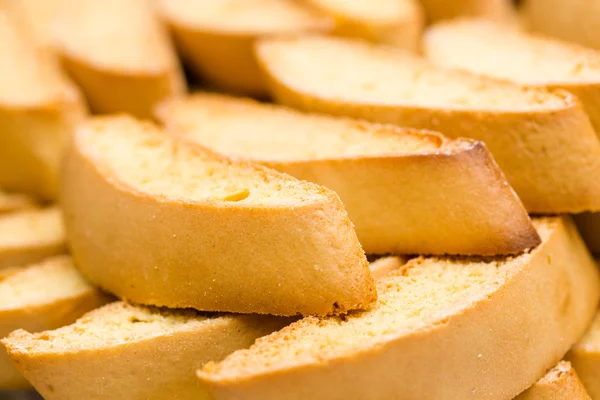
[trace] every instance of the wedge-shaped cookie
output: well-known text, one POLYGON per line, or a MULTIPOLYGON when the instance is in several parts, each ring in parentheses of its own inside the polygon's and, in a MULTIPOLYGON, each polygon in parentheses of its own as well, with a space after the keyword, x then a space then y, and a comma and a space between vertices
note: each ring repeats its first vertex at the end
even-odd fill
POLYGON ((180 94, 185 91, 185 82, 174 49, 169 41, 167 33, 154 13, 150 2, 145 0, 81 0, 65 2, 56 16, 55 25, 54 45, 61 58, 64 67, 82 89, 92 109, 99 113, 126 112, 142 117, 150 117, 153 104, 167 97, 180 94))
POLYGON ((333 16, 336 21, 336 27, 334 33, 338 35, 352 37, 360 37, 375 42, 387 43, 410 50, 417 50, 420 45, 420 40, 424 25, 424 19, 423 10, 418 0, 356 0, 352 1, 340 0, 308 0, 308 3, 327 14, 333 16))
POLYGON ((572 95, 564 92, 552 93, 543 89, 531 89, 459 71, 442 69, 398 49, 357 41, 320 37, 265 40, 258 45, 257 54, 268 77, 273 95, 281 102, 304 110, 317 111, 412 127, 433 129, 451 137, 471 137, 485 142, 528 210, 539 213, 575 212, 600 209, 600 156, 600 143, 584 110, 572 95))
POLYGON ((3 342, 18 368, 44 398, 66 400, 119 398, 133 400, 156 399, 210 399, 209 394, 194 375, 194 371, 208 361, 220 360, 235 350, 250 346, 257 337, 264 336, 292 322, 286 318, 267 316, 219 315, 204 315, 192 310, 173 310, 131 305, 124 302, 115 302, 93 311, 79 319, 75 324, 55 330, 33 334, 23 330, 15 331, 3 342))
POLYGON ((526 23, 532 30, 566 40, 581 44, 588 47, 600 49, 600 33, 597 28, 600 23, 600 0, 526 0, 524 10, 526 23))
POLYGON ((334 20, 299 1, 263 0, 231 0, 209 1, 183 0, 156 0, 162 15, 169 26, 179 50, 193 71, 205 78, 209 83, 226 90, 255 95, 264 95, 266 90, 252 50, 256 38, 315 32, 330 32, 334 26, 334 20))
MULTIPOLYGON (((60 327, 72 323, 83 314, 109 301, 109 297, 87 283, 73 265, 69 256, 58 256, 39 263, 20 268, 11 268, 0 271, 0 339, 5 337, 14 330, 22 328, 32 332, 37 332, 60 327)), ((25 388, 30 386, 23 376, 19 373, 3 348, 0 348, 0 390, 25 388)))
MULTIPOLYGON (((14 333, 4 342, 20 369, 45 399, 67 400, 120 398, 131 400, 162 399, 212 399, 205 388, 196 378, 195 371, 209 361, 218 361, 237 349, 249 347, 255 339, 277 330, 291 323, 293 319, 280 317, 218 314, 206 315, 189 310, 172 310, 130 305, 124 302, 115 302, 85 315, 73 325, 53 331, 32 334, 23 330, 14 333)), ((399 257, 385 257, 372 262, 369 267, 374 276, 380 277, 402 266, 407 260, 399 257)))
POLYGON ((583 238, 591 252, 595 254, 600 254, 600 213, 584 213, 574 216, 575 221, 583 238))
POLYGON ((4 192, 0 187, 0 214, 12 212, 30 208, 34 207, 36 203, 34 199, 27 195, 19 193, 10 193, 4 192))
POLYGON ((572 348, 567 357, 572 363, 590 396, 594 399, 600 398, 600 313, 595 316, 594 321, 585 335, 572 348))
MULTIPOLYGON (((440 24, 430 29, 426 36, 424 48, 428 58, 438 65, 451 68, 457 68, 501 79, 509 80, 521 85, 532 87, 542 87, 550 89, 564 89, 576 95, 583 105, 596 131, 600 136, 600 52, 580 46, 554 40, 544 37, 515 31, 497 24, 479 20, 461 20, 454 22, 440 24)), ((586 214, 576 220, 586 241, 594 252, 600 251, 596 243, 600 242, 600 238, 596 238, 596 233, 600 233, 600 216, 586 214)))
POLYGON ((177 136, 231 156, 258 162, 301 179, 323 185, 333 190, 339 195, 355 226, 360 242, 367 253, 442 254, 464 254, 489 255, 517 253, 538 244, 539 239, 521 202, 508 184, 490 154, 481 143, 468 140, 449 140, 435 133, 315 115, 308 115, 282 107, 258 103, 252 100, 211 94, 197 94, 162 104, 156 113, 167 129, 177 136))
POLYGON ((454 22, 443 23, 430 28, 426 35, 424 42, 425 53, 430 60, 441 66, 466 70, 475 73, 512 81, 518 84, 530 87, 541 87, 551 89, 564 89, 576 95, 583 105, 596 130, 600 135, 600 52, 580 46, 514 30, 501 25, 481 20, 459 20, 454 22))
POLYGON ((56 207, 50 207, 43 209, 34 209, 4 214, 0 215, 0 270, 7 267, 27 264, 39 261, 47 257, 60 254, 66 251, 66 240, 60 210, 56 207))
POLYGON ((379 299, 376 306, 367 311, 351 313, 343 317, 304 318, 275 333, 260 339, 249 349, 237 351, 219 363, 208 363, 199 373, 200 379, 208 385, 216 399, 342 399, 351 398, 394 399, 400 392, 404 400, 441 399, 509 399, 531 386, 561 359, 570 347, 583 333, 594 314, 600 293, 599 274, 572 221, 567 218, 546 218, 533 221, 544 242, 531 252, 512 258, 481 259, 417 258, 379 280, 377 284, 379 299))
POLYGON ((64 144, 74 125, 83 118, 85 109, 83 101, 78 91, 62 74, 58 66, 49 55, 37 48, 35 42, 25 31, 20 29, 13 17, 0 9, 0 90, 0 185, 5 189, 32 193, 48 199, 54 198, 58 190, 58 167, 64 144))
POLYGON ((284 315, 339 313, 368 306, 377 297, 366 259, 348 215, 336 194, 332 191, 255 164, 230 160, 199 146, 187 144, 166 135, 153 125, 139 122, 126 116, 91 119, 79 127, 68 151, 64 165, 61 196, 68 236, 74 257, 83 273, 94 282, 121 297, 143 304, 174 307, 193 307, 201 310, 264 313, 284 315))
POLYGON ((455 0, 451 1, 445 0, 420 0, 423 6, 429 21, 436 21, 444 19, 452 19, 463 16, 480 17, 500 22, 512 23, 514 20, 514 11, 511 0, 455 0))
POLYGON ((561 361, 544 376, 527 390, 515 398, 515 400, 590 400, 590 396, 586 391, 571 363, 565 361, 561 361))

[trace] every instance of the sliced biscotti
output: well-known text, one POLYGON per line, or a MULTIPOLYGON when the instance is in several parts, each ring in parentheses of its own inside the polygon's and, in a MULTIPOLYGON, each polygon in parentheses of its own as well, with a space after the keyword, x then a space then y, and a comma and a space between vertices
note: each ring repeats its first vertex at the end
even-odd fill
POLYGON ((500 22, 513 23, 515 14, 511 0, 456 0, 452 1, 444 0, 420 0, 425 10, 427 17, 430 22, 446 19, 453 19, 459 17, 479 17, 500 22))
MULTIPOLYGON (((58 256, 41 262, 24 267, 7 269, 0 271, 0 339, 17 329, 24 329, 34 332, 57 328, 72 323, 83 314, 109 301, 109 297, 87 283, 73 265, 69 256, 58 256)), ((0 390, 25 388, 30 386, 23 376, 19 373, 3 348, 0 348, 0 390)))
POLYGON ((30 196, 20 193, 8 193, 4 191, 0 187, 0 214, 12 212, 30 208, 34 207, 36 205, 36 201, 30 196))
POLYGON ((23 330, 15 331, 3 342, 17 367, 45 399, 67 400, 120 398, 134 400, 157 399, 211 399, 206 390, 196 378, 194 372, 208 361, 218 361, 237 349, 248 347, 258 338, 281 328, 289 323, 291 319, 267 316, 235 315, 204 315, 192 310, 171 310, 133 305, 123 302, 115 302, 88 313, 72 325, 55 330, 33 334, 23 330))
POLYGON ((185 83, 179 63, 165 28, 160 23, 153 10, 151 2, 144 0, 82 0, 65 3, 56 14, 53 43, 65 69, 82 89, 92 109, 99 113, 127 112, 140 117, 149 117, 154 104, 162 99, 183 93, 185 89, 185 83))
POLYGON ((565 361, 561 361, 544 376, 527 390, 515 398, 515 400, 589 400, 591 399, 580 380, 575 370, 569 362, 565 361))
POLYGON ((336 26, 334 30, 334 34, 351 37, 360 37, 371 41, 384 43, 415 51, 419 49, 421 36, 425 21, 422 7, 418 0, 356 0, 352 1, 340 0, 306 0, 312 5, 323 12, 334 17, 336 21, 336 26))
POLYGON ((49 208, 25 210, 0 215, 0 269, 8 267, 27 264, 39 261, 47 257, 66 252, 66 239, 60 210, 56 207, 47 207, 49 208))
POLYGON ((258 57, 268 78, 273 95, 280 102, 304 110, 356 117, 372 121, 436 130, 450 137, 471 137, 485 142, 528 210, 539 213, 575 212, 600 209, 600 155, 600 143, 586 114, 574 96, 565 92, 552 93, 544 89, 527 88, 460 71, 440 68, 399 49, 357 41, 320 37, 264 40, 257 47, 258 57))
POLYGON ((524 7, 524 12, 526 23, 530 29, 561 39, 581 44, 588 47, 600 49, 600 34, 597 27, 600 23, 600 0, 526 0, 524 7))
MULTIPOLYGON (((133 400, 160 399, 212 399, 195 375, 195 371, 208 361, 219 361, 235 350, 249 347, 255 339, 282 328, 295 320, 288 318, 261 316, 217 314, 207 315, 190 310, 171 310, 132 305, 124 302, 115 302, 85 315, 73 325, 53 331, 32 334, 23 330, 16 332, 4 341, 18 367, 45 398, 65 400, 120 398, 133 400)), ((370 271, 378 278, 406 264, 406 258, 389 256, 381 258, 369 264, 370 271)))
POLYGON ((449 140, 435 133, 316 115, 308 115, 283 107, 259 103, 252 100, 205 93, 198 94, 160 104, 155 117, 165 124, 167 130, 179 137, 231 156, 257 162, 299 178, 326 186, 339 195, 355 226, 360 242, 367 253, 438 254, 464 254, 489 255, 517 253, 538 244, 539 239, 521 202, 510 187, 490 154, 481 143, 469 140, 449 140))
POLYGON ((353 312, 342 317, 304 318, 275 333, 260 339, 250 348, 235 352, 220 363, 209 363, 198 373, 201 380, 208 385, 216 399, 334 399, 357 398, 392 399, 401 393, 404 400, 441 399, 508 399, 527 389, 559 361, 585 330, 594 314, 600 293, 598 269, 569 218, 541 218, 533 221, 544 242, 535 249, 517 257, 486 259, 417 258, 380 279, 377 284, 379 299, 376 305, 367 311, 353 312))
POLYGON ((436 64, 446 67, 463 69, 475 73, 508 80, 529 87, 542 87, 550 89, 565 89, 575 95, 581 102, 597 132, 600 136, 600 52, 580 46, 551 39, 547 37, 522 32, 483 20, 459 20, 440 24, 429 29, 424 39, 424 49, 428 58, 436 64))
POLYGON ((139 122, 126 116, 92 118, 77 130, 64 162, 61 197, 67 232, 73 255, 83 273, 92 281, 121 297, 143 304, 174 307, 193 307, 201 310, 264 313, 284 315, 341 313, 353 309, 366 307, 375 300, 376 294, 365 256, 346 211, 335 192, 252 163, 231 160, 201 147, 176 140, 151 124, 139 122))
POLYGON ((177 46, 183 57, 190 65, 191 69, 210 83, 224 90, 254 95, 264 95, 266 90, 252 50, 254 42, 259 38, 311 32, 331 32, 335 23, 333 19, 299 1, 263 0, 232 0, 210 1, 182 0, 157 0, 158 7, 163 18, 170 28, 177 46))
POLYGON ((592 253, 596 254, 600 254, 600 213, 583 213, 574 216, 575 221, 583 239, 592 253))
POLYGON ((576 370, 587 391, 594 400, 600 398, 600 311, 595 317, 587 332, 572 348, 567 357, 571 362, 576 370))
POLYGON ((35 42, 27 32, 19 27, 13 15, 0 10, 0 101, 0 185, 4 188, 13 191, 30 192, 46 199, 54 199, 58 190, 58 167, 64 144, 74 125, 83 118, 85 111, 84 103, 77 89, 62 74, 56 62, 45 52, 38 48, 35 42))

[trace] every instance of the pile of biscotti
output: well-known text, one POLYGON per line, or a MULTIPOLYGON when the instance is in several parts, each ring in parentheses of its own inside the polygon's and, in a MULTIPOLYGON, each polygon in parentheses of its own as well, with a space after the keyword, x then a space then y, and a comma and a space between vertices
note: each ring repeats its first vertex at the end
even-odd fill
POLYGON ((600 272, 592 254, 600 252, 600 49, 600 0, 525 0, 518 9, 507 0, 0 0, 0 339, 0 392, 35 388, 46 400, 253 399, 325 400, 600 399, 600 272))

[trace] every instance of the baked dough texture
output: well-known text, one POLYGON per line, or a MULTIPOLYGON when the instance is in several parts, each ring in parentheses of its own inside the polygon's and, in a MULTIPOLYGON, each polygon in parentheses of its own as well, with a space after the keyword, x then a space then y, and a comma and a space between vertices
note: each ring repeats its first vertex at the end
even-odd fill
POLYGON ((183 0, 157 0, 156 4, 161 16, 170 29, 179 51, 194 73, 210 84, 220 89, 249 95, 262 96, 266 95, 266 89, 253 53, 253 45, 259 37, 275 37, 314 32, 328 33, 334 29, 335 23, 334 19, 299 1, 263 0, 231 0, 209 1, 183 0))
POLYGON ((514 254, 539 244, 539 238, 529 219, 525 209, 484 145, 476 141, 462 139, 450 140, 435 133, 298 112, 284 107, 264 104, 252 100, 205 93, 196 94, 164 103, 157 108, 156 116, 173 135, 229 156, 259 163, 301 179, 317 183, 335 191, 340 197, 356 228, 358 237, 365 251, 370 254, 460 254, 483 255, 514 254))
POLYGON ((572 94, 562 91, 552 92, 539 88, 525 88, 518 85, 468 73, 439 67, 400 49, 353 40, 312 36, 312 37, 262 40, 257 47, 257 56, 268 80, 271 93, 278 102, 303 110, 353 117, 381 123, 436 130, 451 138, 470 137, 485 143, 530 213, 573 213, 600 210, 600 156, 600 142, 589 119, 580 103, 572 94))
POLYGON ((373 42, 389 44, 413 51, 419 51, 421 37, 425 22, 424 10, 418 0, 355 0, 351 1, 341 0, 307 0, 307 3, 314 6, 321 11, 335 18, 336 24, 333 33, 342 36, 363 38, 373 42))
POLYGON ((62 217, 60 209, 56 205, 41 209, 34 208, 0 215, 0 270, 4 268, 24 265, 40 261, 45 258, 66 252, 66 237, 62 221, 62 217))
MULTIPOLYGON (((219 361, 237 349, 249 347, 255 339, 282 328, 295 320, 291 318, 266 316, 223 314, 204 314, 190 310, 181 310, 132 305, 125 302, 116 302, 93 311, 81 318, 72 325, 55 330, 35 334, 20 330, 12 334, 4 342, 20 370, 46 399, 66 400, 119 398, 131 400, 166 399, 212 400, 211 396, 195 375, 195 371, 208 361, 219 361)), ((389 256, 380 258, 368 264, 372 274, 378 279, 406 264, 406 258, 389 256)))
MULTIPOLYGON (((0 339, 17 329, 25 329, 31 332, 37 332, 56 328, 72 323, 85 313, 109 301, 109 297, 89 284, 79 273, 68 256, 56 256, 28 266, 0 270, 0 339)), ((26 380, 17 370, 4 349, 0 346, 0 390, 9 390, 29 388, 29 384, 26 380)))
POLYGON ((174 139, 152 124, 140 122, 126 116, 91 118, 77 130, 64 162, 61 199, 65 217, 65 225, 73 256, 83 274, 93 282, 120 297, 142 304, 216 311, 286 315, 323 315, 368 307, 377 297, 366 258, 347 213, 335 192, 311 183, 302 181, 259 165, 229 159, 203 148, 174 139))
POLYGON ((575 370, 569 362, 565 361, 561 361, 544 376, 527 390, 513 400, 589 400, 591 399, 580 380, 575 370))
POLYGON ((402 399, 510 399, 530 387, 558 362, 585 331, 595 312, 600 286, 597 267, 569 217, 533 219, 543 241, 536 249, 516 257, 484 259, 415 258, 399 269, 384 276, 377 284, 379 299, 374 308, 340 317, 319 318, 311 317, 302 319, 277 332, 260 339, 249 349, 236 351, 219 363, 209 363, 199 371, 199 378, 209 386, 216 399, 333 399, 360 398, 392 399, 402 392, 402 399))
POLYGON ((58 192, 58 175, 60 161, 65 144, 75 125, 83 119, 86 113, 85 103, 79 91, 63 74, 54 58, 47 52, 39 47, 28 31, 19 26, 13 13, 6 12, 0 6, 0 88, 0 186, 7 190, 31 193, 46 200, 54 200, 58 192))
POLYGON ((141 118, 149 118, 153 107, 157 102, 169 97, 183 94, 186 90, 186 85, 176 52, 169 39, 166 28, 160 22, 150 1, 142 0, 79 0, 64 2, 54 17, 55 30, 52 42, 65 70, 82 89, 93 111, 100 113, 111 113, 126 112, 141 118))

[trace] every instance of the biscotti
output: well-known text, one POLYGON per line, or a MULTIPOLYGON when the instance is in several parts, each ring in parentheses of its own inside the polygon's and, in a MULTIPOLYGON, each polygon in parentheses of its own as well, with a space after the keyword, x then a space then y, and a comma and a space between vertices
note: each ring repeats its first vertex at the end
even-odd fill
POLYGON ((0 187, 0 214, 12 212, 21 210, 31 208, 35 206, 36 202, 33 198, 27 195, 19 193, 10 193, 4 192, 0 187))
POLYGON ((166 30, 160 23, 152 8, 151 2, 144 0, 80 0, 67 2, 56 13, 53 43, 65 69, 82 89, 93 111, 101 113, 127 112, 139 117, 149 117, 154 104, 162 99, 184 93, 186 84, 177 57, 168 37, 166 30))
POLYGON ((0 59, 2 60, 0 78, 0 186, 7 190, 29 192, 45 199, 54 199, 58 191, 58 175, 59 163, 64 144, 74 125, 84 118, 85 110, 84 102, 77 89, 62 74, 56 62, 37 46, 35 42, 27 32, 19 28, 11 14, 4 12, 0 9, 0 59))
POLYGON ((420 0, 426 12, 427 17, 430 22, 446 19, 453 19, 459 17, 479 17, 501 22, 513 23, 514 11, 511 0, 420 0))
POLYGON ((140 122, 125 116, 91 118, 77 130, 64 162, 61 197, 67 233, 73 255, 80 269, 91 281, 123 298, 142 304, 204 310, 285 315, 340 313, 369 306, 377 297, 365 256, 348 215, 336 194, 330 190, 248 162, 234 161, 198 146, 174 139, 152 124, 140 122))
POLYGON ((43 259, 47 257, 60 254, 66 252, 66 240, 60 210, 56 207, 47 207, 49 208, 25 210, 0 215, 0 270, 7 267, 29 264, 43 259))
MULTIPOLYGON (((16 332, 4 341, 20 369, 46 399, 66 400, 119 398, 131 400, 164 399, 213 400, 195 376, 195 371, 208 361, 218 361, 237 349, 249 347, 255 339, 282 328, 295 320, 290 318, 262 316, 215 314, 203 314, 190 310, 173 310, 133 305, 123 302, 115 302, 87 314, 73 325, 54 331, 32 334, 23 330, 16 332)), ((368 265, 374 277, 381 277, 405 264, 406 258, 389 256, 377 259, 368 265)))
POLYGON ((182 0, 158 0, 157 3, 163 18, 170 28, 179 50, 194 72, 216 87, 235 92, 260 96, 265 94, 266 90, 252 50, 254 42, 259 38, 311 32, 329 32, 334 28, 335 20, 298 1, 264 0, 232 0, 210 1, 182 0))
POLYGON ((581 44, 588 47, 600 49, 600 32, 598 32, 598 26, 600 23, 600 0, 526 0, 524 7, 524 13, 527 26, 532 30, 561 39, 581 44))
POLYGON ((572 348, 567 357, 572 364, 590 396, 594 399, 600 399, 600 312, 598 312, 585 334, 572 348))
MULTIPOLYGON (((5 337, 14 330, 22 328, 32 332, 37 332, 60 327, 73 322, 83 314, 107 302, 109 297, 91 286, 85 281, 73 265, 69 256, 58 256, 38 263, 19 268, 14 268, 0 271, 0 339, 5 337)), ((4 349, 0 347, 0 390, 26 388, 30 385, 15 368, 4 349)))
POLYGON ((483 20, 460 20, 439 24, 429 29, 424 39, 424 51, 428 58, 436 64, 444 67, 461 69, 495 78, 508 80, 529 87, 541 87, 551 89, 564 89, 575 95, 583 105, 596 131, 600 136, 600 52, 580 46, 551 39, 547 37, 522 32, 483 20))
POLYGON ((260 163, 296 177, 328 187, 339 195, 355 226, 359 240, 367 253, 434 254, 466 254, 483 255, 514 254, 539 244, 539 238, 521 202, 507 183, 501 171, 483 144, 469 140, 449 140, 435 133, 373 124, 318 115, 308 115, 282 107, 220 95, 200 93, 167 102, 157 107, 156 118, 165 124, 166 129, 178 137, 207 147, 219 153, 260 163))
POLYGON ((201 380, 208 385, 215 399, 342 399, 351 398, 394 399, 402 392, 402 400, 443 399, 510 399, 531 386, 561 359, 575 341, 583 334, 594 314, 600 293, 599 272, 569 217, 535 219, 534 223, 543 241, 536 249, 517 257, 488 259, 417 258, 379 280, 377 284, 379 299, 376 306, 366 311, 349 314, 343 317, 304 318, 277 332, 259 339, 248 349, 236 351, 219 363, 207 363, 199 373, 201 380))
POLYGON ((465 72, 440 68, 399 49, 357 41, 320 37, 263 40, 257 47, 258 58, 268 77, 272 94, 280 102, 307 111, 315 111, 360 118, 376 122, 436 130, 450 137, 470 137, 485 142, 528 211, 536 213, 576 212, 598 210, 600 206, 600 168, 600 143, 588 118, 579 102, 569 93, 522 87, 465 72))
POLYGON ((583 213, 574 216, 575 221, 583 239, 592 253, 596 254, 600 254, 600 213, 583 213))
POLYGON ((325 13, 334 17, 336 21, 336 26, 333 33, 342 36, 363 38, 370 41, 384 43, 415 51, 419 49, 421 36, 425 22, 422 6, 418 0, 355 0, 351 1, 341 0, 305 0, 310 4, 325 13))
MULTIPOLYGON (((500 25, 480 20, 461 20, 437 25, 428 31, 424 41, 425 53, 430 60, 443 67, 456 68, 501 79, 506 79, 525 86, 567 90, 576 96, 583 105, 598 135, 600 135, 600 52, 580 46, 550 39, 546 37, 515 31, 500 25)), ((596 239, 596 233, 600 233, 600 216, 587 213, 576 219, 585 240, 593 251, 600 251, 594 242, 600 242, 600 238, 596 239)), ((573 153, 572 157, 580 158, 581 154, 573 153)))
POLYGON ((577 374, 570 363, 565 361, 561 361, 544 376, 527 390, 515 398, 515 400, 590 400, 590 396, 586 391, 577 374))
POLYGON ((115 398, 132 400, 163 399, 209 400, 210 396, 194 375, 194 371, 208 361, 220 360, 235 350, 249 346, 258 338, 281 328, 289 323, 290 319, 267 316, 235 315, 204 315, 192 310, 171 310, 131 305, 124 302, 115 302, 93 311, 80 318, 75 324, 55 330, 33 334, 19 329, 2 341, 17 367, 46 400, 97 400, 115 398))

